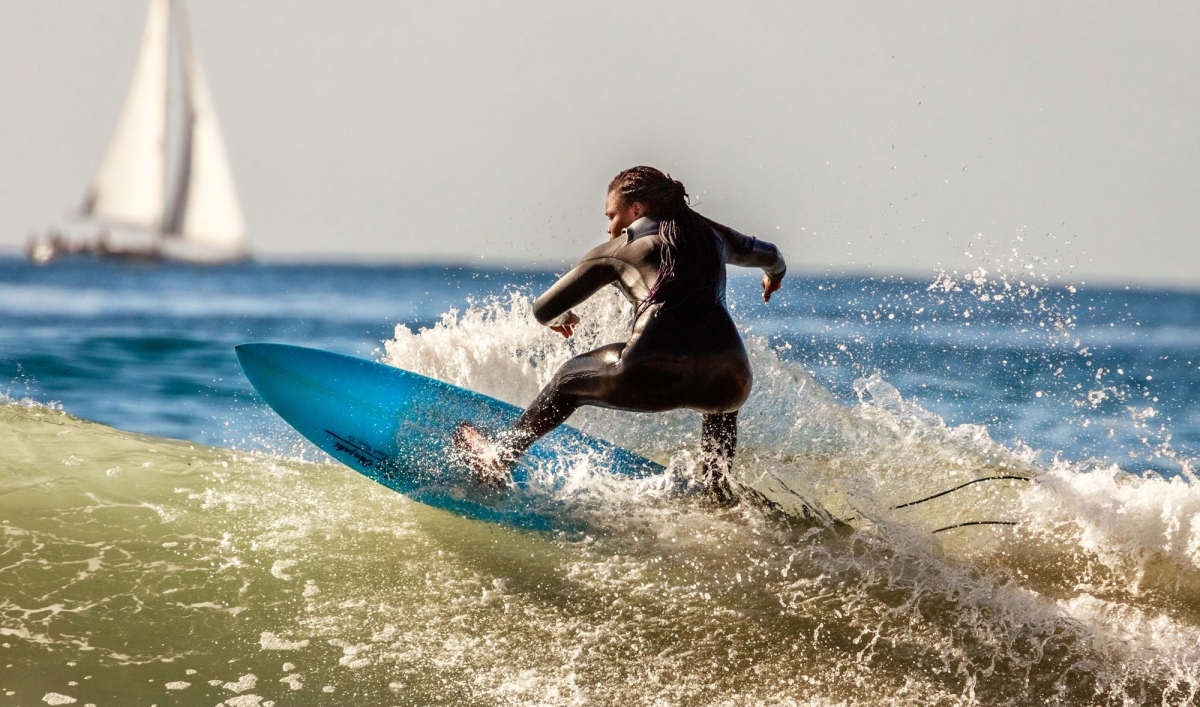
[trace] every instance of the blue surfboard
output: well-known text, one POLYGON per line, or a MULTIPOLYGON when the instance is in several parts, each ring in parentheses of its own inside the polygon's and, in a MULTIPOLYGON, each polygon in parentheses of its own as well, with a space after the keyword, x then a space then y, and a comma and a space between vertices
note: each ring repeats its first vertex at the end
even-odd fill
POLYGON ((351 356, 316 349, 273 343, 248 343, 234 347, 243 372, 265 402, 304 437, 337 460, 381 484, 418 501, 475 518, 535 529, 563 528, 570 524, 558 511, 562 501, 557 494, 571 470, 581 466, 636 479, 664 472, 663 466, 564 424, 538 442, 512 467, 514 485, 504 490, 489 489, 472 480, 466 462, 453 450, 452 437, 459 424, 465 420, 487 435, 508 428, 523 411, 513 405, 402 369, 351 356))

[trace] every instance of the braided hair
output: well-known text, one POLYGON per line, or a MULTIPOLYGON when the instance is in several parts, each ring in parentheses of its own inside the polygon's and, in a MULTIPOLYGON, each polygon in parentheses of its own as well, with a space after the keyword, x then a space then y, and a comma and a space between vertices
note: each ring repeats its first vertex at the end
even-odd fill
POLYGON ((652 305, 659 302, 694 300, 698 303, 716 301, 714 296, 719 283, 723 264, 712 229, 728 230, 727 228, 702 216, 690 208, 687 192, 683 184, 657 169, 646 166, 638 166, 620 172, 610 183, 608 193, 617 194, 622 204, 641 202, 646 206, 646 215, 660 221, 659 233, 662 243, 658 276, 646 297, 637 307, 636 318, 652 305))

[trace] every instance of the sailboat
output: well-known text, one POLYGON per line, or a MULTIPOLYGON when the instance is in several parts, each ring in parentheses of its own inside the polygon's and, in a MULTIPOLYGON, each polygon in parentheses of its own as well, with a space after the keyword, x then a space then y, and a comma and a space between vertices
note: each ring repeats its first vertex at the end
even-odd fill
POLYGON ((249 257, 245 225, 228 156, 207 82, 189 33, 182 0, 151 0, 136 65, 121 112, 78 212, 100 230, 92 241, 72 242, 56 231, 40 241, 30 241, 28 255, 33 261, 43 263, 62 256, 82 254, 106 257, 215 263, 243 260, 249 257), (177 42, 182 88, 182 125, 173 143, 168 140, 168 126, 171 122, 171 29, 177 42), (137 234, 133 244, 111 238, 112 230, 137 234), (173 169, 168 173, 169 146, 174 145, 173 169))

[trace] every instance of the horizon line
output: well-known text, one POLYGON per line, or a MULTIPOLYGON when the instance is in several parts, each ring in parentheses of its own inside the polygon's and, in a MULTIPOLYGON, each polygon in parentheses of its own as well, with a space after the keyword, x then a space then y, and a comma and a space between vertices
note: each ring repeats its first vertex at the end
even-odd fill
MULTIPOLYGON (((478 270, 502 270, 547 273, 569 268, 572 264, 570 260, 495 258, 481 257, 477 260, 459 256, 412 255, 408 256, 386 255, 318 253, 301 253, 291 254, 268 252, 253 254, 244 263, 267 265, 388 267, 464 268, 478 270)), ((1085 277, 1054 275, 1047 280, 1038 279, 1032 283, 1039 286, 1060 287, 1071 285, 1093 289, 1133 288, 1155 292, 1200 292, 1200 278, 1190 280, 1119 278, 1097 275, 1085 277)), ((933 267, 924 272, 913 269, 886 269, 874 266, 835 267, 831 265, 824 268, 798 264, 789 267, 791 275, 808 278, 900 278, 932 282, 942 275, 961 276, 972 271, 933 267)), ((26 261, 26 257, 19 247, 0 247, 0 259, 26 261)), ((207 265, 171 262, 175 264, 211 267, 207 265)), ((734 270, 734 277, 741 274, 734 270)))

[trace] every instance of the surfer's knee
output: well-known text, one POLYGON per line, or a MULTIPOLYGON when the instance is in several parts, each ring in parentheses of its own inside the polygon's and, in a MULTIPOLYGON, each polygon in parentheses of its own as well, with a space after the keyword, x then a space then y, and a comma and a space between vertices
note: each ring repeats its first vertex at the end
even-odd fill
POLYGON ((717 414, 734 414, 747 400, 752 390, 753 378, 748 362, 743 362, 731 357, 732 360, 723 360, 699 366, 700 374, 698 383, 690 394, 692 402, 689 406, 702 411, 717 414))
POLYGON ((752 390, 753 384, 753 373, 748 361, 737 362, 744 365, 735 365, 729 376, 729 395, 734 417, 734 424, 736 428, 736 412, 748 398, 752 390))

